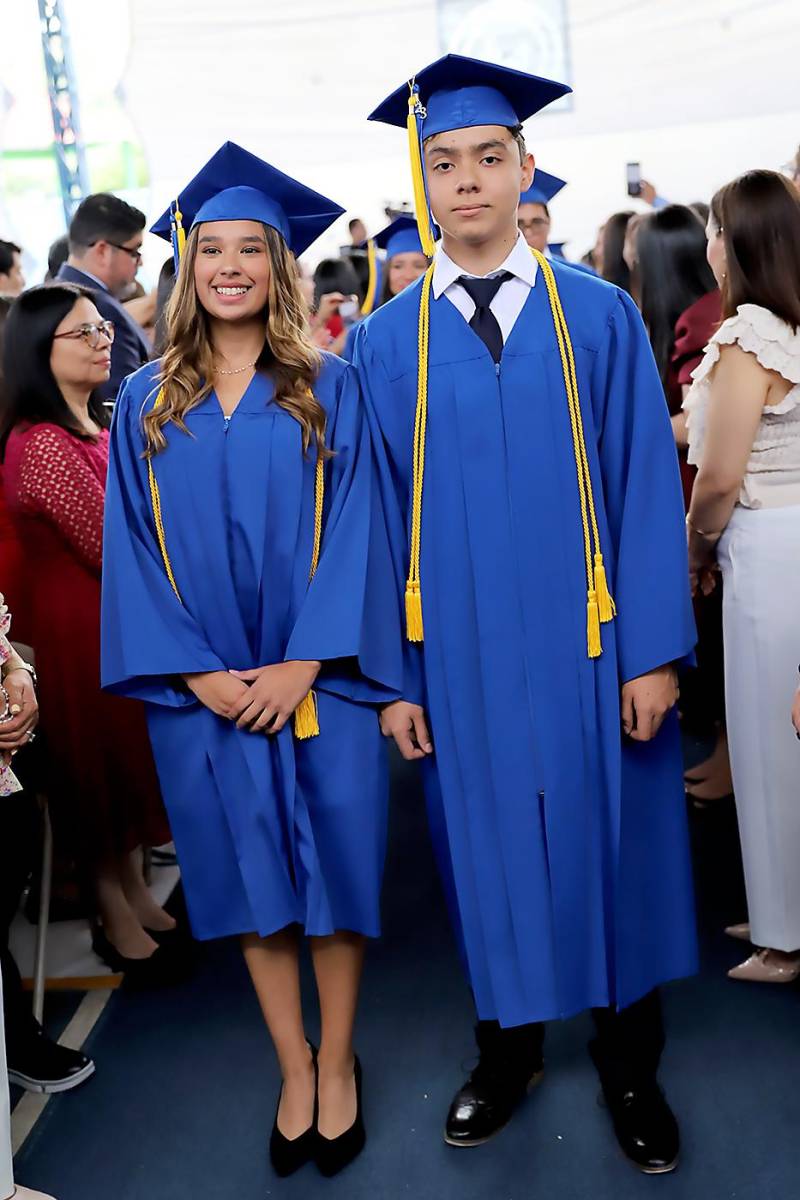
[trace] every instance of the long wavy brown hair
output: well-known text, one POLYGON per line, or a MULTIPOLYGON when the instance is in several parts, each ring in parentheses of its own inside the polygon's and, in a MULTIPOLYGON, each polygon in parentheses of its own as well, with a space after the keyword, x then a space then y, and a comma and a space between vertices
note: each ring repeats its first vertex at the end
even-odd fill
MULTIPOLYGON (((271 266, 265 320, 265 346, 255 368, 269 373, 275 388, 275 402, 292 415, 302 428, 303 451, 307 452, 313 440, 319 453, 327 457, 325 446, 325 411, 312 392, 321 364, 321 356, 310 340, 306 304, 300 291, 297 264, 282 237, 270 227, 263 226, 271 266)), ((204 400, 212 390, 215 370, 210 318, 198 300, 194 278, 199 232, 197 227, 188 235, 176 282, 167 310, 167 333, 159 385, 163 390, 162 402, 142 417, 147 446, 144 454, 149 457, 165 449, 164 426, 171 421, 187 434, 185 415, 204 400)))

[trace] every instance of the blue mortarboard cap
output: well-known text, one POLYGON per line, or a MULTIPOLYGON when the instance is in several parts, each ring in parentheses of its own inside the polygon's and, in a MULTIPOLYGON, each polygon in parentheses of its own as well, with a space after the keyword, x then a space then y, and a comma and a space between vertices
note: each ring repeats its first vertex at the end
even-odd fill
MULTIPOLYGON (((567 85, 514 69, 459 55, 447 54, 419 72, 411 82, 418 89, 419 101, 427 113, 422 120, 422 137, 427 138, 447 130, 486 125, 516 126, 555 100, 570 92, 571 88, 567 85)), ((405 128, 408 112, 409 84, 405 83, 384 100, 370 115, 369 119, 405 128)))
POLYGON ((151 227, 151 232, 168 240, 176 238, 176 208, 180 215, 183 228, 187 231, 202 222, 233 220, 252 220, 260 222, 278 231, 294 253, 299 256, 343 213, 344 209, 236 144, 228 140, 181 191, 175 201, 151 227))
POLYGON ((547 204, 566 186, 567 182, 536 167, 532 186, 520 195, 520 203, 530 203, 547 204))
POLYGON ((377 245, 386 252, 387 260, 400 253, 424 253, 422 247, 415 217, 401 215, 375 236, 374 240, 377 245))
POLYGON ((564 250, 565 242, 561 242, 559 243, 548 243, 548 249, 552 257, 565 259, 564 250))
POLYGON ((428 203, 422 156, 422 144, 425 139, 449 130, 487 125, 499 125, 513 128, 572 89, 567 85, 514 69, 449 53, 422 70, 411 80, 394 91, 370 114, 369 119, 408 129, 415 206, 422 247, 429 256, 434 249, 433 220, 428 203))

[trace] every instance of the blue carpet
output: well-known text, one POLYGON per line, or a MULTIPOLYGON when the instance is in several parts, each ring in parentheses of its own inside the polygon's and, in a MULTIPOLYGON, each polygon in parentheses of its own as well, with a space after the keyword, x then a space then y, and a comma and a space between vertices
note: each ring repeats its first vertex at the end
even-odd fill
MULTIPOLYGON (((598 1084, 585 1049, 590 1027, 585 1016, 548 1030, 545 1082, 493 1144, 469 1151, 447 1148, 440 1135, 449 1101, 473 1055, 470 1003, 452 943, 425 835, 422 799, 413 774, 396 763, 384 940, 372 948, 365 977, 358 1040, 364 1071, 368 1151, 336 1180, 323 1181, 311 1166, 284 1182, 273 1177, 265 1154, 279 1082, 273 1057, 236 945, 227 942, 203 948, 197 977, 182 987, 149 994, 122 991, 113 997, 90 1042, 98 1073, 83 1089, 54 1098, 16 1163, 19 1180, 64 1200, 303 1200, 320 1195, 335 1200, 635 1200, 661 1190, 675 1200, 769 1200, 800 1195, 800 1160, 794 1140, 800 1127, 800 988, 733 984, 724 974, 747 948, 724 937, 722 927, 745 916, 733 806, 691 814, 704 958, 699 978, 667 988, 665 1002, 670 1036, 661 1076, 684 1129, 680 1171, 661 1180, 645 1179, 620 1156, 606 1114, 597 1104, 598 1084)), ((317 1015, 309 1005, 309 1034, 317 1030, 317 1015)))

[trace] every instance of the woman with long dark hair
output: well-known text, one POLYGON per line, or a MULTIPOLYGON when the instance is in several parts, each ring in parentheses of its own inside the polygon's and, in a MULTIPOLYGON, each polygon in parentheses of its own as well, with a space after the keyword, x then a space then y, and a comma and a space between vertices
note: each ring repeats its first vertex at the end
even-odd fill
POLYGON ((131 971, 150 980, 160 977, 171 955, 157 940, 175 927, 175 921, 153 899, 142 877, 141 847, 163 844, 170 835, 161 803, 141 706, 102 694, 100 687, 100 581, 103 546, 102 531, 109 419, 98 389, 109 379, 114 326, 101 318, 90 293, 74 285, 58 283, 30 289, 17 299, 6 322, 4 353, 4 398, 0 434, 6 500, 23 546, 28 580, 24 634, 34 647, 40 679, 41 726, 46 742, 53 815, 59 843, 83 869, 86 883, 93 887, 103 927, 95 933, 95 949, 113 969, 131 971))
POLYGON ((635 212, 626 210, 613 214, 599 232, 595 250, 596 262, 592 263, 603 278, 631 293, 631 271, 623 255, 627 228, 635 212))
MULTIPOLYGON (((324 1174, 335 1174, 364 1147, 359 1064, 353 1053, 353 1027, 366 939, 379 933, 379 897, 386 830, 387 776, 376 706, 400 694, 402 665, 390 559, 382 540, 385 522, 374 515, 373 462, 353 368, 312 345, 295 259, 341 214, 338 206, 228 142, 179 194, 188 233, 169 307, 164 357, 129 377, 116 405, 110 469, 103 613, 105 686, 146 701, 152 743, 172 824, 192 924, 197 938, 238 935, 277 1055, 283 1080, 270 1146, 275 1171, 288 1175, 313 1157, 324 1174), (318 1057, 306 1041, 297 962, 301 936, 310 938, 323 1030, 318 1057)), ((169 212, 153 231, 170 237, 169 212)))
POLYGON ((761 170, 749 172, 722 188, 713 198, 708 226, 708 260, 721 287, 724 320, 710 342, 686 401, 690 461, 699 467, 688 520, 690 566, 695 586, 708 593, 714 586, 716 565, 722 568, 726 706, 731 759, 748 900, 749 926, 731 927, 730 933, 750 939, 758 950, 730 973, 732 978, 766 982, 790 982, 800 977, 800 820, 797 743, 789 719, 800 647, 796 600, 800 591, 800 195, 781 174, 761 170))

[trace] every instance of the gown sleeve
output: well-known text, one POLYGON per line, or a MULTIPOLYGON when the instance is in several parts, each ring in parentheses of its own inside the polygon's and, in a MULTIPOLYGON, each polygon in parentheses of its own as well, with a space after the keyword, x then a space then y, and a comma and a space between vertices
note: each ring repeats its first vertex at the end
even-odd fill
POLYGON ((32 433, 26 445, 19 472, 19 501, 24 511, 36 514, 55 526, 79 560, 96 575, 100 574, 102 558, 103 518, 104 497, 102 484, 84 460, 70 434, 57 427, 44 425, 32 433))
POLYGON ((690 595, 684 510, 676 452, 661 385, 644 325, 631 299, 620 292, 596 363, 592 389, 599 440, 600 466, 615 566, 613 589, 618 613, 615 623, 620 677, 623 683, 690 655, 697 640, 690 595))
POLYGON ((177 598, 169 582, 161 555, 152 514, 146 461, 142 457, 144 445, 139 418, 142 398, 126 379, 119 394, 112 423, 105 511, 101 633, 101 678, 104 689, 161 705, 177 707, 198 703, 178 677, 190 673, 223 670, 227 668, 209 646, 201 628, 177 598))
MULTIPOLYGON (((354 347, 354 360, 360 383, 366 417, 369 424, 377 467, 377 480, 385 518, 392 565, 392 576, 395 598, 395 610, 398 614, 403 670, 402 699, 424 706, 425 698, 423 649, 421 644, 409 642, 405 635, 405 590, 408 567, 409 546, 408 525, 402 481, 396 479, 391 467, 390 435, 385 417, 393 412, 399 402, 396 389, 392 389, 384 364, 369 339, 367 325, 361 324, 358 329, 354 347)), ((410 492, 410 479, 405 488, 405 496, 410 492)), ((410 455, 411 442, 409 436, 408 445, 410 455)))
POLYGON ((362 702, 387 703, 399 697, 402 685, 402 653, 399 634, 399 618, 386 523, 368 426, 364 416, 355 370, 348 365, 337 382, 336 397, 327 420, 327 444, 333 455, 326 469, 330 505, 327 509, 318 567, 301 606, 286 651, 286 659, 320 660, 324 664, 316 686, 362 702))

